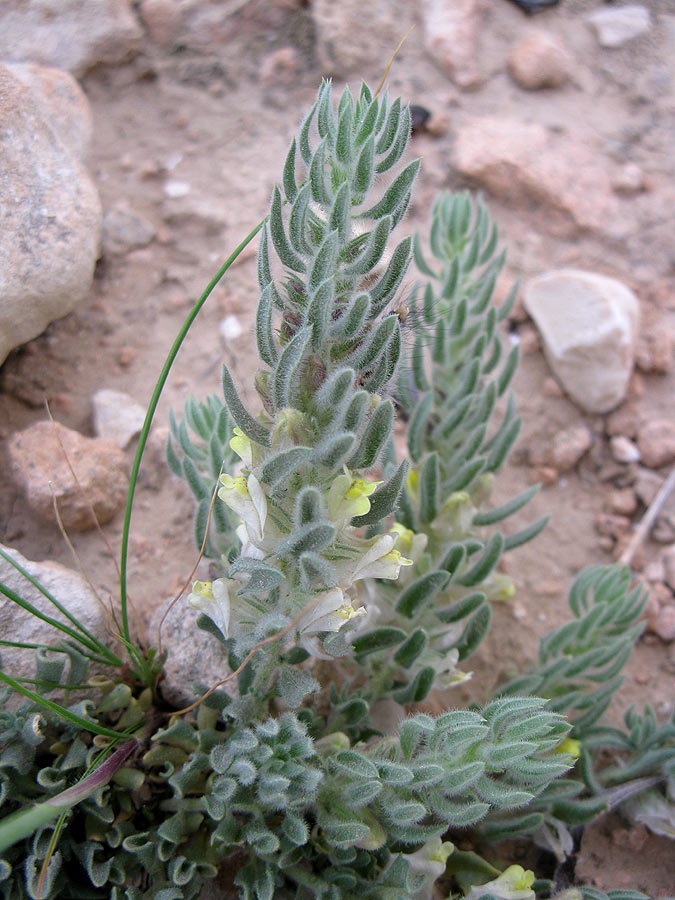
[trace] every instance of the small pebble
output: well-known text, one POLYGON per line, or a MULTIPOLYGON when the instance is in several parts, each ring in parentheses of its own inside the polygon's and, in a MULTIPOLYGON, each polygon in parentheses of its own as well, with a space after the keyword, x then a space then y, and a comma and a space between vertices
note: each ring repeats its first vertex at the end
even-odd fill
POLYGON ((638 435, 638 448, 645 466, 654 469, 659 468, 675 461, 675 419, 655 419, 644 424, 640 429, 638 435))
POLYGON ((625 516, 602 513, 595 517, 594 525, 597 532, 602 535, 616 539, 629 531, 631 523, 629 518, 625 516))
POLYGON ((626 463, 632 463, 641 460, 641 453, 637 445, 628 438, 622 435, 615 435, 610 440, 610 450, 613 457, 617 462, 626 463))
POLYGON ((613 189, 618 193, 625 196, 632 196, 641 192, 645 189, 645 177, 641 168, 637 165, 633 163, 626 163, 617 174, 612 183, 613 189))
POLYGON ((662 640, 667 643, 675 641, 675 604, 670 606, 662 607, 657 615, 654 619, 650 629, 662 640))
POLYGON ((186 196, 190 193, 191 187, 187 182, 169 180, 165 182, 163 187, 165 195, 170 199, 178 199, 186 196))
POLYGON ((571 471, 593 444, 593 437, 589 429, 584 425, 577 425, 560 431, 554 436, 550 453, 550 463, 560 472, 571 471))
POLYGON ((631 488, 615 489, 609 495, 607 499, 607 504, 611 512, 623 516, 631 516, 636 512, 638 505, 638 501, 634 492, 631 488))

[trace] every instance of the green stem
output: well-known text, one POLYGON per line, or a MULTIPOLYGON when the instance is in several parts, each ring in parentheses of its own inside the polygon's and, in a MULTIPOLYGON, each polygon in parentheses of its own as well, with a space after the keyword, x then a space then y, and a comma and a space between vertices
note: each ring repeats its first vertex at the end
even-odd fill
POLYGON ((193 322, 207 299, 225 273, 266 222, 264 218, 245 238, 223 264, 193 307, 180 330, 165 361, 151 398, 141 432, 131 472, 123 526, 120 557, 120 593, 122 626, 123 636, 127 642, 131 643, 128 618, 127 599, 127 560, 130 524, 135 488, 143 452, 146 444, 154 414, 170 370, 180 348, 193 322))

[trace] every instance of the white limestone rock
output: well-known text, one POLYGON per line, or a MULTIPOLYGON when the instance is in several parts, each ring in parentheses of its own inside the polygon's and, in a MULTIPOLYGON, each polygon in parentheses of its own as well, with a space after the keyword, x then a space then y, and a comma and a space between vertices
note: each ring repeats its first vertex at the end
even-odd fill
POLYGON ((38 96, 7 67, 0 65, 0 180, 2 195, 0 209, 0 365, 11 350, 40 334, 50 322, 67 314, 85 297, 89 290, 99 249, 101 228, 101 205, 95 186, 70 144, 62 139, 58 126, 45 113, 45 93, 38 96))
POLYGON ((145 410, 129 394, 108 389, 101 389, 95 393, 92 399, 94 432, 97 436, 112 441, 122 449, 126 448, 133 438, 140 434, 145 418, 145 410))
POLYGON ((619 281, 596 273, 570 269, 547 272, 529 281, 524 288, 524 304, 541 334, 545 354, 553 372, 570 398, 582 409, 591 413, 606 413, 618 405, 625 397, 633 366, 639 315, 638 301, 632 291, 619 281))
POLYGON ((7 61, 35 63, 67 70, 78 76, 98 64, 117 64, 123 62, 139 50, 142 37, 142 30, 132 11, 131 0, 4 0, 0 5, 0 58, 7 61))
POLYGON ((597 10, 590 15, 587 20, 595 31, 599 44, 606 48, 616 48, 624 46, 627 42, 647 32, 651 26, 651 19, 649 10, 643 5, 627 5, 626 6, 610 7, 597 10))
MULTIPOLYGON (((108 643, 109 637, 104 609, 83 577, 62 565, 53 561, 34 562, 27 559, 15 549, 0 545, 0 549, 8 555, 46 588, 62 606, 75 616, 88 631, 104 643, 108 643)), ((0 593, 0 635, 6 640, 43 645, 57 645, 64 635, 56 629, 17 605, 0 593)), ((61 613, 7 561, 0 555, 0 581, 43 613, 71 627, 72 623, 61 613)), ((2 647, 0 651, 4 670, 14 678, 34 678, 34 650, 2 647)))
MULTIPOLYGON (((178 709, 194 701, 199 695, 194 685, 210 687, 227 676, 230 671, 227 662, 227 651, 215 637, 197 627, 196 622, 199 614, 187 605, 187 597, 182 597, 168 614, 161 628, 162 649, 168 651, 161 684, 161 692, 165 701, 178 709)), ((160 624, 169 601, 155 610, 150 620, 147 636, 150 645, 157 648, 160 624)), ((221 689, 234 698, 238 697, 237 679, 233 678, 221 689)))

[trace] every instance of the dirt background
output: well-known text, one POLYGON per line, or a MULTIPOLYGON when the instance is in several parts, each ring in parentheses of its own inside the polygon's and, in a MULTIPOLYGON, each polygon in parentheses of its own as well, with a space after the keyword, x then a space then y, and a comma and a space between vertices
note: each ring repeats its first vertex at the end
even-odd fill
MULTIPOLYGON (((227 255, 264 215, 289 142, 324 73, 317 56, 311 9, 294 3, 248 2, 209 39, 179 41, 178 47, 161 48, 146 35, 141 53, 125 66, 96 68, 80 80, 93 110, 94 136, 90 167, 105 209, 122 200, 154 224, 158 235, 147 248, 100 259, 90 294, 74 313, 52 324, 42 336, 12 354, 0 371, 0 439, 44 418, 43 397, 48 396, 56 420, 84 434, 92 434, 92 393, 114 387, 146 405, 166 354, 191 305, 227 255), (168 199, 164 187, 167 181, 186 182, 190 189, 184 198, 168 199)), ((461 91, 430 59, 419 27, 411 34, 389 73, 389 91, 431 111, 437 134, 416 134, 410 151, 424 160, 413 206, 402 228, 425 228, 436 191, 466 186, 450 164, 455 129, 475 117, 496 114, 524 122, 539 122, 563 134, 572 126, 608 166, 639 165, 648 189, 631 197, 618 197, 620 216, 603 234, 576 231, 563 237, 548 231, 540 208, 488 201, 509 252, 504 284, 569 264, 613 276, 632 287, 641 299, 644 330, 671 332, 675 324, 675 250, 673 243, 675 16, 668 0, 647 3, 658 18, 648 34, 617 50, 600 50, 584 18, 601 2, 570 0, 530 20, 507 0, 493 0, 483 8, 479 47, 480 85, 461 91), (524 91, 511 80, 505 62, 514 43, 533 23, 560 36, 575 60, 574 78, 560 90, 524 91)), ((631 482, 624 467, 614 467, 608 450, 607 417, 585 416, 555 388, 531 324, 518 314, 510 325, 524 350, 515 386, 524 425, 517 449, 501 476, 498 495, 506 499, 541 476, 536 463, 557 431, 584 422, 594 434, 594 446, 574 471, 550 479, 520 518, 521 525, 548 511, 551 523, 537 541, 510 554, 504 564, 519 588, 515 600, 497 609, 490 637, 471 662, 477 677, 456 699, 483 697, 494 683, 535 657, 539 635, 567 619, 566 592, 576 571, 589 564, 610 562, 616 554, 612 540, 598 533, 595 518, 607 510, 610 492, 631 482)), ((226 360, 246 396, 252 400, 253 322, 257 291, 253 250, 234 266, 201 312, 175 364, 158 411, 137 494, 129 556, 129 592, 144 616, 178 590, 194 563, 191 495, 162 462, 169 406, 179 411, 189 393, 201 398, 219 390, 220 361, 226 360), (236 315, 243 332, 236 340, 222 341, 218 324, 227 315, 236 315)), ((607 817, 585 832, 579 872, 602 889, 633 886, 655 896, 674 890, 675 845, 607 817)), ((612 713, 617 718, 629 704, 651 702, 661 717, 672 714, 675 691, 675 647, 648 633, 639 643, 612 713)), ((58 528, 33 517, 0 456, 0 539, 32 559, 53 559, 74 565, 58 528)), ((635 420, 673 418, 673 361, 665 374, 635 374, 623 412, 635 420)), ((98 534, 89 532, 72 536, 90 578, 104 594, 117 595, 115 570, 98 534)), ((359 75, 376 85, 393 48, 374 35, 359 75)), ((665 544, 648 541, 635 561, 643 576, 658 574, 665 544)), ((105 529, 114 547, 119 547, 122 514, 105 529)))

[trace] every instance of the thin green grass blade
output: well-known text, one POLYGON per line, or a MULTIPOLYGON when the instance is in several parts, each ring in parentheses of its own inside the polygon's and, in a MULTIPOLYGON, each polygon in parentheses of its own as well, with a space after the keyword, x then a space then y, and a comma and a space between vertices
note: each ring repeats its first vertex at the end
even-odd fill
POLYGON ((82 625, 77 618, 64 607, 46 588, 15 560, 0 547, 0 556, 7 562, 17 571, 34 587, 80 631, 94 644, 98 652, 107 658, 115 665, 122 666, 123 662, 82 625))
MULTIPOLYGON (((90 650, 96 653, 109 652, 102 644, 93 640, 91 641, 73 629, 61 622, 43 613, 35 606, 22 598, 1 581, 0 583, 0 593, 3 594, 10 600, 34 616, 67 635, 90 650)), ((122 665, 122 661, 115 657, 115 665, 122 665)))
POLYGON ((127 563, 130 523, 136 484, 141 460, 158 403, 171 368, 186 335, 202 307, 225 273, 266 222, 266 217, 253 229, 224 262, 193 307, 183 324, 167 356, 149 403, 143 427, 141 431, 131 472, 123 525, 120 558, 120 594, 121 620, 123 636, 127 642, 132 643, 129 627, 127 601, 127 563))
POLYGON ((59 705, 26 688, 17 680, 0 671, 0 680, 19 693, 41 706, 55 713, 64 719, 87 731, 118 739, 129 736, 125 733, 112 730, 89 721, 59 705))

